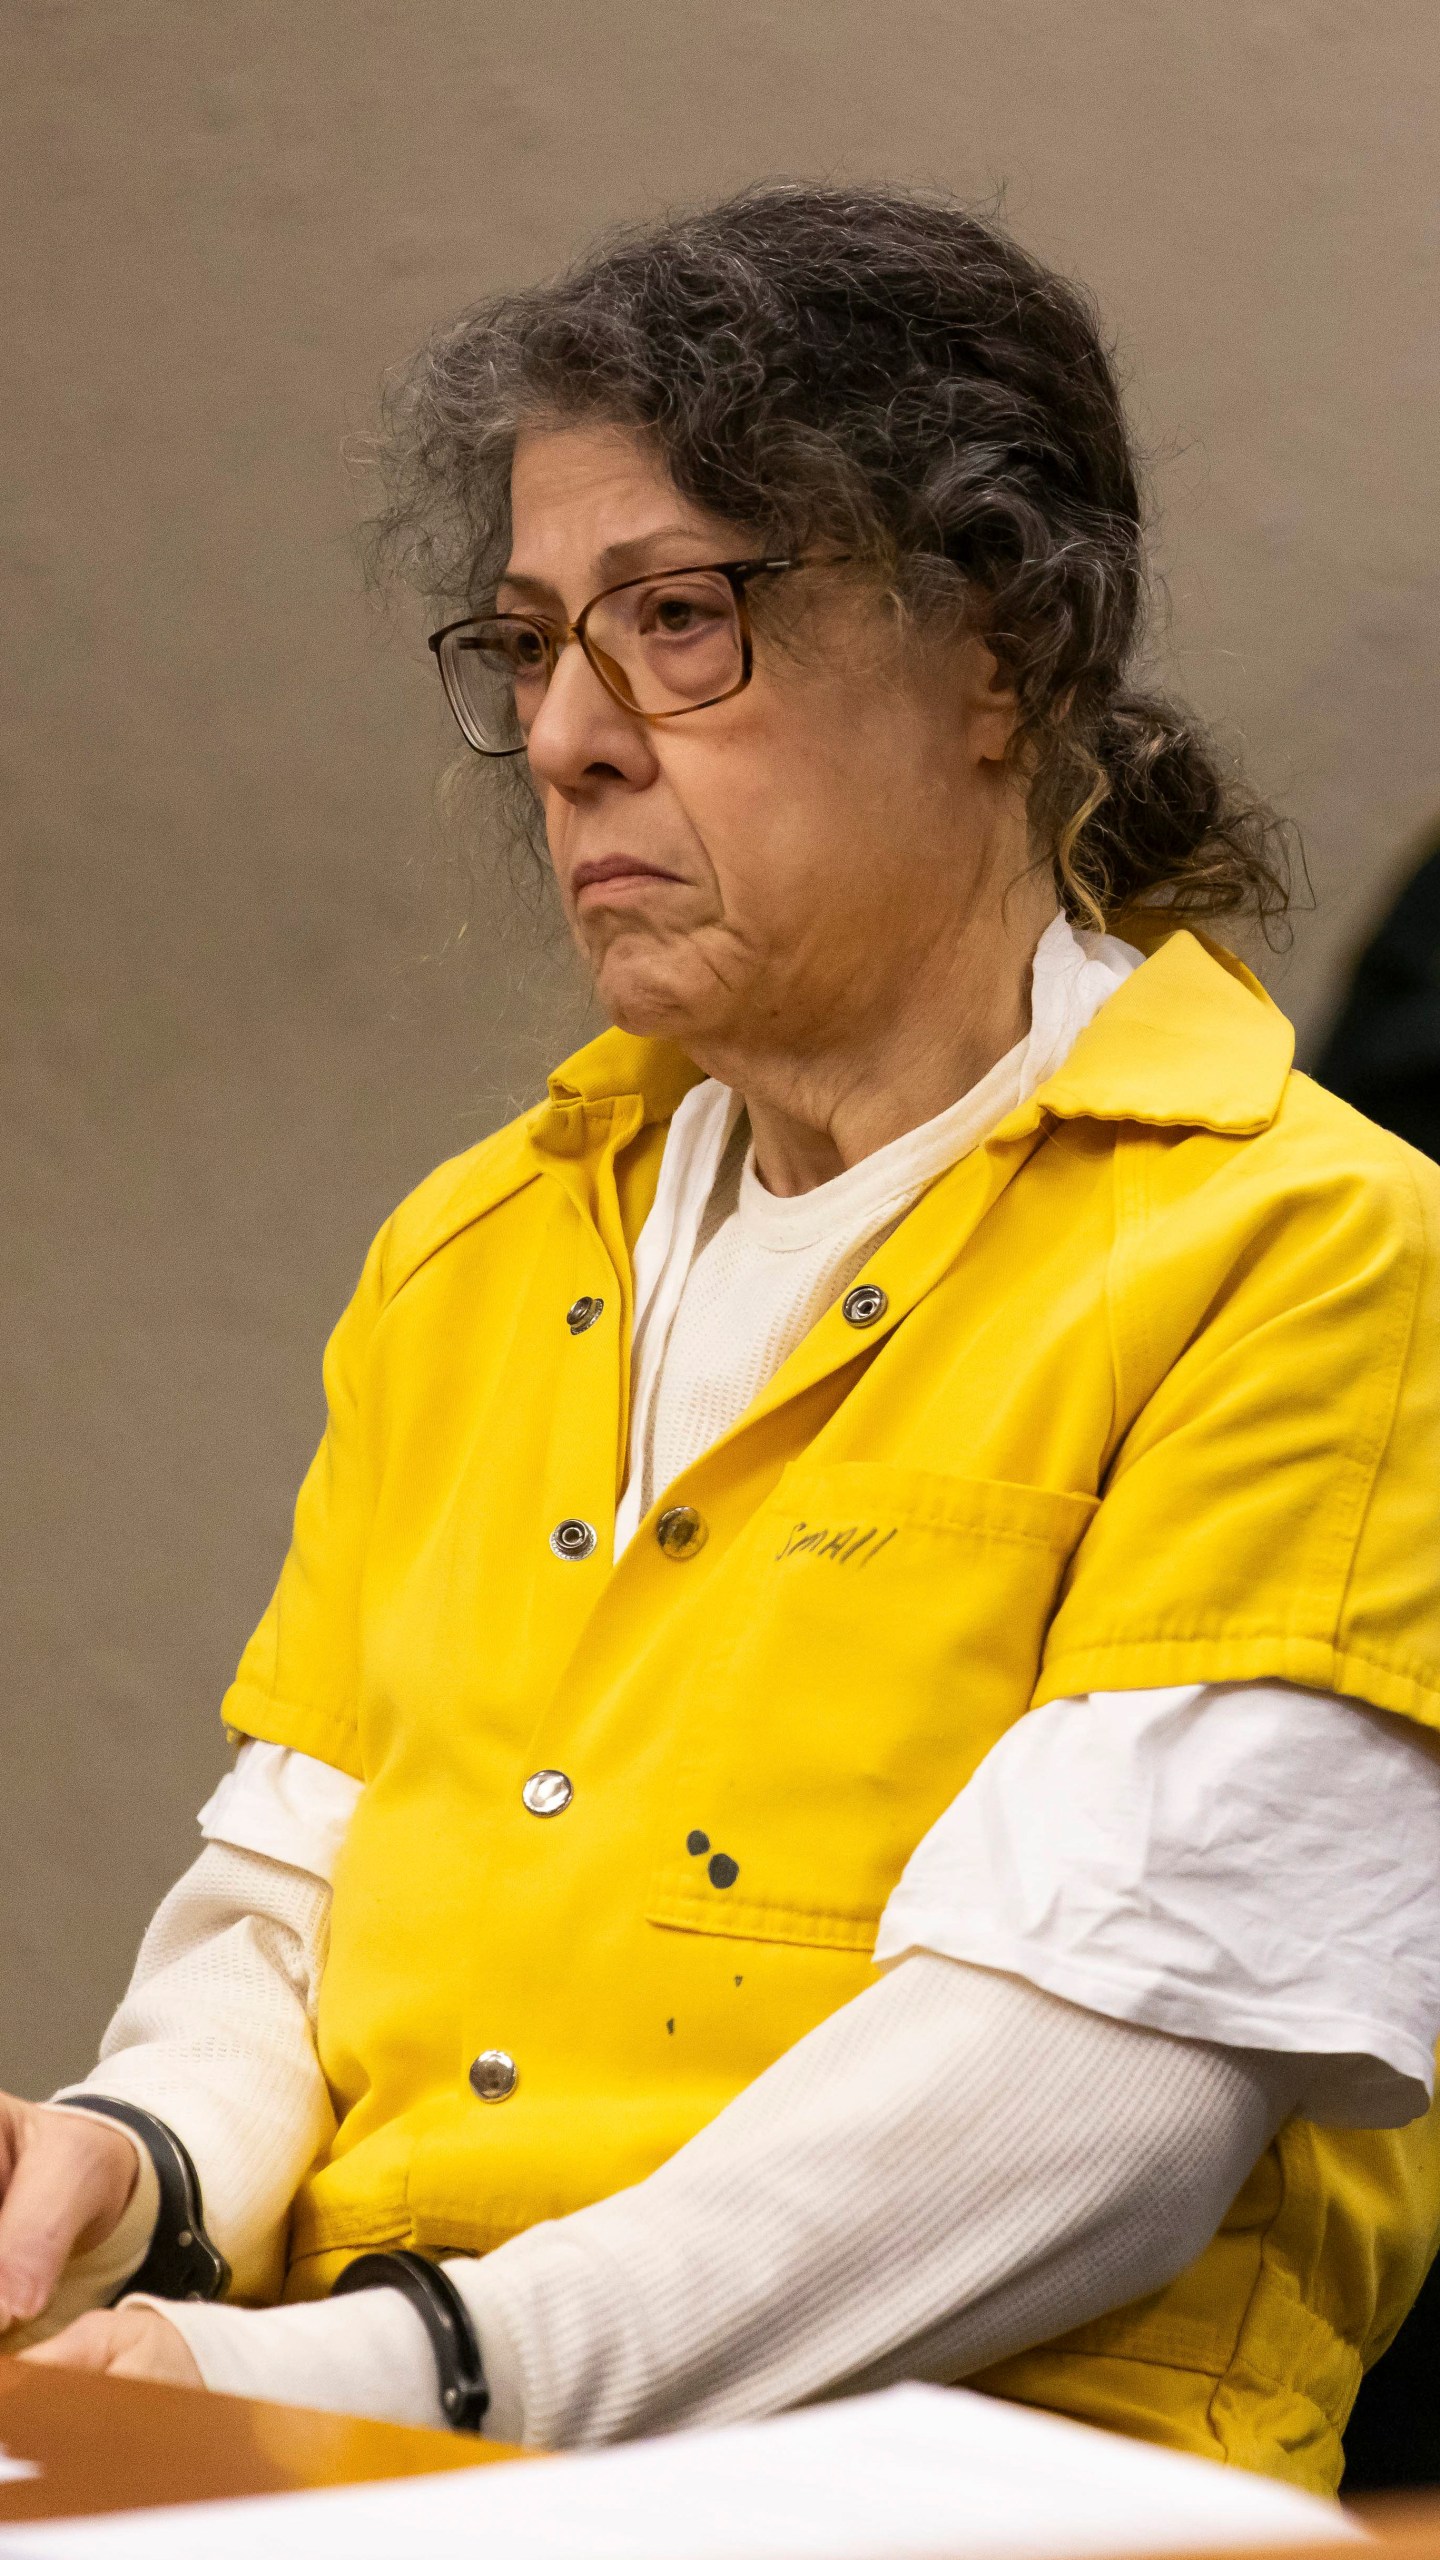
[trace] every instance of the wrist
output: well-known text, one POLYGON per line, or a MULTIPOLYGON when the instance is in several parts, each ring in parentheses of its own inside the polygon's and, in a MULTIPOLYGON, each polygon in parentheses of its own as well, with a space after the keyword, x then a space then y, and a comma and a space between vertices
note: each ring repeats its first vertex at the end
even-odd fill
POLYGON ((4 2347, 8 2355, 42 2343, 88 2312, 112 2306, 142 2266, 150 2248, 160 2203, 158 2181, 148 2156, 138 2142, 134 2145, 136 2166, 131 2193, 119 2219, 107 2235, 87 2250, 72 2253, 42 2314, 7 2333, 4 2347))
POLYGON ((202 2194, 194 2164, 183 2142, 164 2121, 132 2103, 91 2092, 63 2095, 50 2103, 57 2109, 84 2114, 124 2131, 148 2158, 158 2191, 158 2208, 153 2221, 150 2244, 139 2267, 132 2271, 136 2289, 161 2297, 213 2301, 229 2287, 230 2268, 204 2227, 202 2194))
POLYGON ((350 2263, 332 2287, 332 2301, 379 2289, 395 2291, 407 2301, 426 2331, 435 2365, 440 2405, 447 2424, 458 2432, 479 2433, 491 2402, 478 2340, 465 2302, 447 2270, 408 2248, 364 2254, 350 2263))
POLYGON ((443 2265, 468 2313, 481 2355, 490 2404, 483 2424, 486 2437, 500 2443, 519 2445, 528 2442, 523 2360, 520 2341, 524 2334, 522 2284, 518 2320, 511 2317, 510 2254, 517 2244, 510 2242, 480 2258, 450 2258, 443 2265))
POLYGON ((107 2247, 121 2224, 133 2224, 139 2196, 148 2195, 152 2209, 152 2225, 158 2205, 158 2184, 147 2148, 132 2125, 119 2123, 93 2106, 87 2093, 78 2092, 62 2093, 40 2103, 40 2112, 72 2118, 78 2116, 94 2125, 109 2139, 101 2146, 105 2156, 116 2161, 118 2176, 121 2162, 128 2163, 128 2182, 118 2215, 94 2242, 75 2252, 76 2257, 88 2257, 107 2247))
POLYGON ((137 2274, 150 2251, 161 2208, 159 2183, 153 2162, 139 2140, 129 2135, 134 2157, 134 2175, 128 2200, 109 2235, 72 2259, 75 2275, 85 2275, 98 2285, 105 2278, 111 2283, 110 2299, 137 2274))
POLYGON ((134 2296, 128 2298, 164 2316, 182 2336, 208 2390, 414 2426, 445 2428, 433 2353, 420 2319, 403 2295, 388 2288, 344 2298, 261 2310, 134 2296))

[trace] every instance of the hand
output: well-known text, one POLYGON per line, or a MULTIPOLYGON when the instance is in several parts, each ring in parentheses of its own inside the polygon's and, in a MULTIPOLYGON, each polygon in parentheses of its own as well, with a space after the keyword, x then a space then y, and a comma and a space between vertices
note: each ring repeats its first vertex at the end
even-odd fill
POLYGON ((143 2305, 122 2305, 115 2309, 87 2312, 45 2343, 24 2351, 17 2360, 89 2372, 159 2381, 191 2388, 204 2388, 199 2369, 180 2331, 163 2315, 143 2305))
POLYGON ((95 2248, 114 2231, 134 2191, 139 2165, 133 2144, 119 2128, 74 2112, 48 2109, 0 2092, 0 2332, 43 2312, 71 2252, 95 2248))

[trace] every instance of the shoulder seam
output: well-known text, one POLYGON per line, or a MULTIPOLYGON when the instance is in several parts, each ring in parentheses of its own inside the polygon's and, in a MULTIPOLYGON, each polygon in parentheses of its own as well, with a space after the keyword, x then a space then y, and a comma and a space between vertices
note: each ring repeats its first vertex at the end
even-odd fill
POLYGON ((540 1176, 541 1168, 532 1156, 526 1161, 524 1120, 512 1122, 461 1156, 447 1161, 458 1170, 453 1188, 419 1225, 419 1232, 402 1243, 396 1229, 429 1185, 438 1183, 449 1167, 442 1163, 392 1214, 382 1268, 381 1308, 388 1307, 433 1256, 463 1232, 540 1176), (484 1162, 492 1156, 500 1162, 484 1162))

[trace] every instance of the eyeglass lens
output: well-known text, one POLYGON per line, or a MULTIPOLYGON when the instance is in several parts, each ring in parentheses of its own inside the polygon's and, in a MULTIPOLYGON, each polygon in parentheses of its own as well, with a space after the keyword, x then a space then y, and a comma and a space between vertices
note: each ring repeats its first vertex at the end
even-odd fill
MULTIPOLYGON (((585 617, 584 642, 587 657, 611 693, 637 712, 652 718, 696 708, 737 689, 744 672, 744 643, 735 597, 727 578, 710 570, 663 575, 598 598, 585 617)), ((501 615, 473 622, 448 636, 440 652, 446 687, 461 727, 474 745, 489 753, 511 753, 523 746, 549 686, 553 653, 539 621, 501 615)))

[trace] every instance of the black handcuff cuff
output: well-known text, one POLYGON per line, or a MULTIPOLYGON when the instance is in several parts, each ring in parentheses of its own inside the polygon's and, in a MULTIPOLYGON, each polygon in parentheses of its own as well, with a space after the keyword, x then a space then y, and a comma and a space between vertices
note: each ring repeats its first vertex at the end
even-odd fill
POLYGON ((478 2341, 463 2298, 443 2269, 414 2250, 400 2249, 365 2254, 349 2263, 331 2289, 331 2299, 377 2287, 388 2287, 401 2293, 418 2314, 426 2330, 436 2364, 441 2406, 451 2430, 478 2434, 491 2403, 478 2341))
MULTIPOLYGON (((154 2167, 160 2196, 156 2223, 146 2257, 111 2299, 115 2304, 134 2292, 169 2300, 217 2301, 232 2280, 229 2264, 204 2227, 201 2184, 186 2145, 164 2122, 140 2108, 107 2097, 75 2093, 51 2102, 56 2106, 115 2121, 139 2138, 154 2167)), ((331 2298, 382 2286, 401 2292, 421 2318, 435 2360, 441 2408, 451 2429, 478 2434, 491 2402, 478 2343, 464 2300, 445 2272, 416 2251, 401 2249, 366 2254, 351 2262, 332 2287, 331 2298)))
POLYGON ((163 2299, 214 2302, 226 2292, 232 2275, 228 2262, 204 2229, 202 2191, 194 2164, 183 2142, 160 2119, 133 2105, 103 2096, 77 2093, 52 2101, 54 2105, 113 2120, 138 2137, 155 2169, 159 2193, 159 2210, 149 2249, 139 2268, 111 2298, 116 2303, 132 2292, 147 2292, 163 2299))

